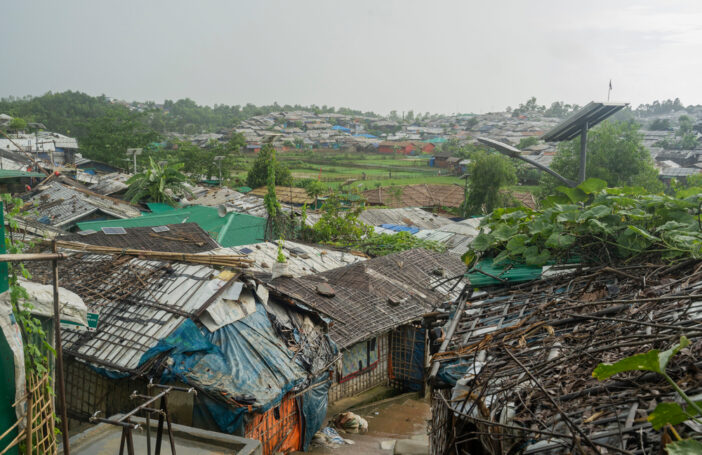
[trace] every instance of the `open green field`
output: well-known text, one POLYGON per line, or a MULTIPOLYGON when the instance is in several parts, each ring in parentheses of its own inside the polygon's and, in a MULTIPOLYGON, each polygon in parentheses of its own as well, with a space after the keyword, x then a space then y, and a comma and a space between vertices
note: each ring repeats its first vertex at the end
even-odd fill
MULTIPOLYGON (((337 188, 365 190, 384 186, 426 183, 437 184, 458 184, 463 185, 464 181, 456 176, 447 175, 446 169, 428 167, 430 156, 408 156, 330 152, 322 152, 318 153, 314 151, 305 153, 279 153, 277 157, 289 167, 294 179, 319 179, 330 187, 337 188)), ((253 162, 255 155, 248 155, 241 158, 240 170, 232 176, 245 180, 246 172, 253 162)))

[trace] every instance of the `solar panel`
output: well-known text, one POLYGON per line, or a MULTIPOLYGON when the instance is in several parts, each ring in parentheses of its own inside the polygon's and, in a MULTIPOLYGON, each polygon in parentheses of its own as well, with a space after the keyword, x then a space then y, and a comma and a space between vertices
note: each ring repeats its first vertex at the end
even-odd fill
POLYGON ((88 229, 90 230, 79 231, 76 233, 82 236, 85 236, 93 234, 97 232, 97 231, 88 229))
POLYGON ((103 227, 102 230, 103 233, 109 235, 121 235, 126 234, 126 230, 122 227, 103 227))
POLYGON ((156 226, 151 229, 155 232, 165 232, 171 230, 166 226, 156 226))
POLYGON ((254 251, 248 248, 243 248, 238 251, 242 254, 249 254, 253 252, 254 251))
POLYGON ((581 132, 583 126, 587 124, 588 129, 593 127, 610 116, 614 114, 628 105, 628 103, 594 102, 590 102, 580 110, 571 115, 541 137, 545 142, 556 142, 570 140, 578 136, 581 132))

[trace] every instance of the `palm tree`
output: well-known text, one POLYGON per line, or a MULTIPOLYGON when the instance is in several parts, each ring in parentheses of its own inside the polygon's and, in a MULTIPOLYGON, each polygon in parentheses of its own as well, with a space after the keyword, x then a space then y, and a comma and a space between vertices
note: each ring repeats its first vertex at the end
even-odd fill
POLYGON ((126 181, 129 186, 125 197, 133 203, 143 202, 163 202, 173 206, 178 205, 174 197, 180 196, 193 195, 185 186, 187 178, 180 170, 184 165, 181 163, 170 166, 166 165, 162 166, 154 162, 153 158, 150 157, 150 165, 142 172, 133 176, 126 181))

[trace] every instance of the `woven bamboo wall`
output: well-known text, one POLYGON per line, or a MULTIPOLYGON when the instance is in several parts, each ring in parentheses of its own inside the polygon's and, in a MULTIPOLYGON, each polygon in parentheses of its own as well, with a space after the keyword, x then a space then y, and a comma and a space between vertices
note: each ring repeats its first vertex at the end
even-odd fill
POLYGON ((338 382, 338 376, 334 381, 329 391, 329 402, 332 403, 346 397, 354 396, 378 385, 387 385, 389 381, 388 370, 389 346, 388 332, 377 337, 378 349, 378 360, 375 367, 341 383, 338 382))

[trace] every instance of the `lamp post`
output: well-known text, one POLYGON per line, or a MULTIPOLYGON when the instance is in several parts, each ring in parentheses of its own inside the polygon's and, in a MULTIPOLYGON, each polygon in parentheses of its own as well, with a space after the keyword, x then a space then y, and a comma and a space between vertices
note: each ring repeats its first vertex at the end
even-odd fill
POLYGON ((222 160, 226 157, 222 156, 215 156, 213 160, 217 163, 219 171, 219 185, 221 188, 222 184, 222 175, 221 166, 222 160))
POLYGON ((129 156, 133 156, 134 174, 138 173, 137 172, 137 156, 142 154, 143 149, 141 148, 128 148, 125 153, 129 156))
POLYGON ((509 157, 520 159, 548 173, 570 187, 575 187, 577 183, 562 176, 550 168, 522 155, 522 152, 518 149, 510 145, 492 139, 480 137, 476 140, 486 145, 509 157))
POLYGON ((561 122, 540 138, 546 142, 559 142, 568 141, 580 137, 579 169, 577 182, 565 178, 548 167, 541 164, 522 155, 520 150, 501 142, 486 138, 478 138, 478 141, 495 149, 499 152, 511 157, 520 159, 548 173, 572 188, 586 180, 587 142, 588 130, 627 106, 629 103, 597 102, 592 101, 588 104, 561 122))

